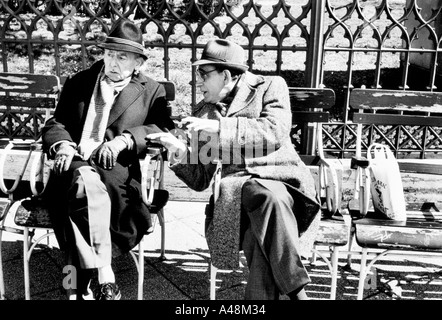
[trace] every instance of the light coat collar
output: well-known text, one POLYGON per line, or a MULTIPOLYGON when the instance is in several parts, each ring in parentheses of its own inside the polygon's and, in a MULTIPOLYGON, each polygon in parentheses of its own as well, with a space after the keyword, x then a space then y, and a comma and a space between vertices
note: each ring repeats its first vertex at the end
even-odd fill
POLYGON ((248 105, 253 99, 256 94, 258 87, 265 81, 262 76, 253 74, 249 72, 245 72, 242 76, 238 84, 239 88, 227 112, 226 116, 230 116, 247 107, 248 105))

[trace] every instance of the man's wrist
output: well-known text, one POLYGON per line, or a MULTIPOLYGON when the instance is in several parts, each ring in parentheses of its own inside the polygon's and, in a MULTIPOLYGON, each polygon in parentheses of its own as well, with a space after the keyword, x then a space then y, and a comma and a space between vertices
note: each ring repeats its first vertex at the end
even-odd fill
POLYGON ((61 147, 65 147, 70 146, 74 149, 77 149, 77 144, 73 142, 65 141, 62 142, 56 146, 56 151, 58 151, 61 147))
POLYGON ((71 141, 65 140, 61 140, 63 141, 59 141, 53 144, 49 150, 49 156, 54 156, 57 151, 64 145, 65 146, 70 146, 75 150, 77 150, 77 144, 71 141))
POLYGON ((133 148, 134 142, 133 138, 131 134, 127 132, 123 132, 120 137, 122 137, 125 141, 127 145, 126 147, 128 150, 132 150, 133 148))
POLYGON ((117 136, 111 141, 116 144, 119 151, 123 151, 124 149, 128 148, 128 142, 126 138, 127 137, 121 136, 117 136))

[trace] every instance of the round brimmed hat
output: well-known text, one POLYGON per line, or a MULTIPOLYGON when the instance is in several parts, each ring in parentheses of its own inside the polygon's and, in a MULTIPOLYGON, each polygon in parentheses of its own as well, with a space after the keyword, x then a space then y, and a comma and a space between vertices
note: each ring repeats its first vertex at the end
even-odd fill
POLYGON ((144 51, 145 49, 143 43, 142 32, 135 24, 128 20, 124 20, 113 27, 109 34, 103 43, 98 44, 98 46, 105 49, 121 51, 136 53, 140 54, 144 59, 148 59, 144 51))
POLYGON ((205 46, 202 53, 201 58, 193 63, 194 66, 209 64, 217 65, 221 65, 238 69, 244 71, 248 70, 248 66, 244 63, 245 59, 245 52, 243 48, 237 44, 227 40, 223 39, 217 39, 215 40, 209 40, 205 46))

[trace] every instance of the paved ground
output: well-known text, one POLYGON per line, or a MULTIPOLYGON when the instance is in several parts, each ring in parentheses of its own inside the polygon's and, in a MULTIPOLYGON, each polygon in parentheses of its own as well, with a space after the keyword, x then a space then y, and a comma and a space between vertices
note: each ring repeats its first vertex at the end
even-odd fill
MULTIPOLYGON (((146 237, 144 299, 149 300, 201 301, 209 299, 208 248, 203 234, 204 224, 204 210, 205 202, 170 201, 165 209, 166 223, 166 261, 159 260, 160 236, 160 228, 158 224, 154 233, 146 237)), ((407 300, 442 299, 441 260, 418 258, 402 262, 396 258, 379 262, 376 266, 377 279, 366 286, 372 289, 365 290, 365 296, 370 299, 379 300, 402 299, 407 300)), ((56 244, 53 240, 54 248, 49 248, 44 245, 36 248, 31 260, 31 294, 33 300, 66 300, 62 284, 64 275, 62 271, 64 266, 61 252, 56 248, 56 244)), ((24 300, 22 256, 22 242, 19 236, 5 232, 3 236, 3 261, 7 300, 24 300)), ((114 260, 114 267, 117 280, 121 288, 123 300, 135 300, 137 296, 137 269, 129 254, 114 260)), ((246 268, 240 268, 237 272, 219 273, 217 300, 242 300, 247 274, 246 268)), ((354 257, 352 268, 346 267, 346 255, 341 255, 339 262, 339 274, 337 294, 337 300, 356 300, 358 257, 354 257)), ((330 284, 330 277, 325 264, 320 258, 313 264, 305 261, 313 282, 307 288, 308 295, 315 300, 325 300, 329 298, 330 284)), ((12 223, 9 216, 6 225, 12 223)))

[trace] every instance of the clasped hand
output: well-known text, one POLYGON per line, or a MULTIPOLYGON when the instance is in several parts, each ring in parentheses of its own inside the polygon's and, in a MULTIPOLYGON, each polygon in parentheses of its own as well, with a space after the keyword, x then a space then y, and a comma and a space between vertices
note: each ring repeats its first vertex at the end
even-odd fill
POLYGON ((96 163, 100 166, 105 169, 112 169, 116 164, 119 153, 127 147, 127 144, 123 140, 118 137, 110 141, 103 143, 99 148, 96 153, 95 158, 96 163))

